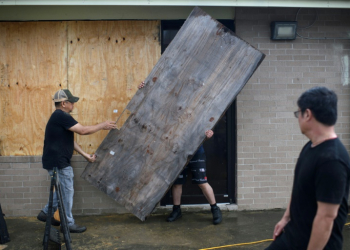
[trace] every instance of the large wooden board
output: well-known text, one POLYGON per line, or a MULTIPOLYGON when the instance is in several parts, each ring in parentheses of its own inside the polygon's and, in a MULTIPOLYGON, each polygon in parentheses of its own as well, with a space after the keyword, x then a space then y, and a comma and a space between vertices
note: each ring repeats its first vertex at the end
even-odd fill
POLYGON ((174 39, 146 79, 146 86, 137 92, 130 102, 127 107, 131 114, 120 130, 111 131, 104 140, 97 151, 97 161, 87 165, 82 177, 114 199, 142 220, 149 215, 205 138, 205 131, 212 128, 236 97, 263 59, 265 55, 237 37, 229 30, 200 9, 196 7, 190 15, 174 39))

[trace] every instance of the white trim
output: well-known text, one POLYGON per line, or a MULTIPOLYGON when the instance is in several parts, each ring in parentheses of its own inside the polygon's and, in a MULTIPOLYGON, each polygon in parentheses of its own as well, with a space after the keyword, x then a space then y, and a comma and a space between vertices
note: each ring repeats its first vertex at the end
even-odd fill
MULTIPOLYGON (((0 21, 41 21, 76 20, 167 20, 186 19, 193 9, 193 6, 0 6, 0 21)), ((215 19, 234 19, 235 13, 235 7, 217 7, 203 6, 202 9, 215 19)))
POLYGON ((180 0, 0 0, 0 5, 15 5, 19 6, 28 5, 41 5, 46 6, 50 5, 61 6, 71 6, 75 5, 80 6, 84 5, 85 6, 91 5, 98 6, 111 5, 128 6, 203 6, 218 6, 241 7, 304 7, 327 8, 350 8, 350 2, 346 0, 296 0, 292 1, 288 0, 194 0, 190 1, 180 0))

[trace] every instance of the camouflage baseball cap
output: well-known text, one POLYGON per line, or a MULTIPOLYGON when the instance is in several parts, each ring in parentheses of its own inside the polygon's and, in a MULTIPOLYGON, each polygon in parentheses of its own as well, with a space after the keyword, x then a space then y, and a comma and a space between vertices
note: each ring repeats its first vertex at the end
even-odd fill
POLYGON ((62 89, 58 91, 54 94, 53 101, 55 102, 68 101, 74 103, 78 101, 79 99, 79 97, 74 97, 68 89, 62 89))

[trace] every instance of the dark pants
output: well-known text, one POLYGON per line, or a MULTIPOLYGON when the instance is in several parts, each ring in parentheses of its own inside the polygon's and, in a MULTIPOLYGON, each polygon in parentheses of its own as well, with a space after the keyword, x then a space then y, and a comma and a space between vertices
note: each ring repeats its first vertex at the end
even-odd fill
POLYGON ((270 246, 265 249, 266 250, 288 250, 290 249, 287 244, 286 237, 285 233, 283 233, 275 239, 270 245, 270 246))

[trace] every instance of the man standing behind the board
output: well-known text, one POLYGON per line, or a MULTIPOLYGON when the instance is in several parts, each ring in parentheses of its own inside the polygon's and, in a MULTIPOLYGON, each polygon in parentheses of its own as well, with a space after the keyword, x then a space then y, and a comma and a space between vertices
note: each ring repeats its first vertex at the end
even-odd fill
POLYGON ((295 169, 291 200, 281 220, 276 224, 273 235, 274 241, 266 250, 305 250, 316 250, 320 249, 331 250, 341 250, 343 242, 342 231, 348 212, 348 203, 350 172, 350 161, 348 153, 344 146, 337 137, 334 128, 337 118, 337 97, 334 92, 324 87, 315 87, 303 93, 298 100, 298 110, 293 113, 298 120, 301 132, 310 140, 303 148, 299 156, 295 169))
MULTIPOLYGON (((96 125, 88 126, 84 126, 78 123, 70 114, 74 108, 74 104, 79 100, 79 97, 74 97, 68 89, 64 89, 56 92, 53 98, 56 109, 52 114, 46 126, 42 162, 43 164, 43 168, 47 170, 52 177, 53 168, 57 166, 57 173, 59 177, 65 210, 69 229, 71 233, 81 233, 85 231, 86 227, 75 224, 72 213, 74 189, 73 184, 73 178, 74 176, 70 161, 73 154, 73 150, 75 150, 90 162, 94 162, 97 156, 85 153, 82 149, 74 140, 74 133, 85 135, 92 134, 100 130, 110 130, 116 128, 115 122, 111 121, 107 121, 96 125)), ((46 222, 49 204, 47 204, 36 218, 41 221, 46 222)), ((53 199, 53 213, 57 208, 57 197, 55 191, 53 199)), ((58 226, 60 223, 52 218, 52 224, 58 226)))

